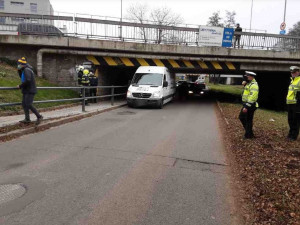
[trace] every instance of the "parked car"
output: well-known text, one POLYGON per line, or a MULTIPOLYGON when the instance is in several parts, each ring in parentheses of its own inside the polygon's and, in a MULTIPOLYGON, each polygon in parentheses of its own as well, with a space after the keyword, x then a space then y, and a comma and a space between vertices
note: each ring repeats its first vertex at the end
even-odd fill
POLYGON ((193 83, 192 90, 193 94, 199 94, 201 95, 205 94, 208 89, 207 88, 206 84, 203 79, 199 79, 197 80, 193 83))
POLYGON ((27 23, 21 23, 19 24, 18 25, 18 35, 35 35, 54 36, 63 36, 63 33, 57 28, 53 25, 45 24, 27 23))
POLYGON ((194 94, 201 95, 206 94, 204 93, 208 90, 206 85, 204 81, 204 80, 200 79, 202 80, 197 80, 194 82, 183 80, 181 80, 177 81, 177 91, 179 94, 180 95, 194 94))

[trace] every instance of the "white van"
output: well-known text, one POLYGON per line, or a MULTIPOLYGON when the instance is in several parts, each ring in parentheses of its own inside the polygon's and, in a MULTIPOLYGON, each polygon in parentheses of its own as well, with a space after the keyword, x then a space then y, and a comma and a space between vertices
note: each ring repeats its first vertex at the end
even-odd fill
POLYGON ((176 89, 175 74, 169 72, 168 68, 164 67, 154 66, 140 66, 134 75, 130 85, 128 89, 127 96, 127 102, 129 107, 136 107, 141 106, 152 105, 162 109, 163 105, 171 101, 175 95, 176 89))

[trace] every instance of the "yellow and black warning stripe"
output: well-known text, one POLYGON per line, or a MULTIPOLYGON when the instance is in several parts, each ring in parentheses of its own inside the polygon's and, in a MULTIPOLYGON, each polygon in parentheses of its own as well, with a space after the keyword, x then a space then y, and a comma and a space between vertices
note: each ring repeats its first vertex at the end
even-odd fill
POLYGON ((235 71, 240 69, 240 63, 223 62, 211 61, 189 60, 185 60, 163 59, 156 59, 138 58, 116 57, 111 57, 107 56, 103 57, 95 56, 87 56, 87 59, 95 65, 100 66, 124 66, 128 67, 151 66, 164 66, 171 69, 184 69, 182 68, 191 69, 215 71, 235 71))

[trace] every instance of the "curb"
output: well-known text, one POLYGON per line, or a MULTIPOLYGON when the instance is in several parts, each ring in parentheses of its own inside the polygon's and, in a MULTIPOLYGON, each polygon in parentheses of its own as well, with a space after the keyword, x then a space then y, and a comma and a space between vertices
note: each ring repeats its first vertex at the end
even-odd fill
POLYGON ((51 121, 45 124, 38 125, 34 127, 31 127, 27 129, 23 129, 18 132, 17 133, 17 129, 16 132, 13 131, 10 133, 0 136, 0 142, 6 142, 25 135, 39 132, 55 127, 68 123, 69 123, 94 116, 102 113, 111 111, 125 106, 128 104, 121 104, 123 105, 116 106, 98 111, 82 114, 68 117, 51 121))
POLYGON ((220 111, 227 125, 230 125, 227 119, 224 114, 223 110, 220 105, 220 103, 221 102, 217 101, 217 104, 220 111))

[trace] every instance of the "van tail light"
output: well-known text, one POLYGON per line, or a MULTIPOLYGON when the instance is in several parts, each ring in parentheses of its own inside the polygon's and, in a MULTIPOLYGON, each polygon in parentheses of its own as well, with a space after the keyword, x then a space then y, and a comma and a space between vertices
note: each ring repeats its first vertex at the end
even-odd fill
POLYGON ((18 37, 20 34, 18 31, 17 33, 18 37))

